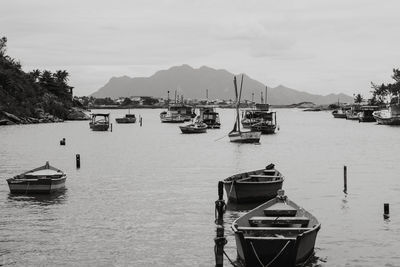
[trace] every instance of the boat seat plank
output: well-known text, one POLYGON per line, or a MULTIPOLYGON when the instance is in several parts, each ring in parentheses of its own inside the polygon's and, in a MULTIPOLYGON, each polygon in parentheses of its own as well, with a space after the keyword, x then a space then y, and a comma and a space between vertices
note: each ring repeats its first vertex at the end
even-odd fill
POLYGON ((250 175, 249 177, 254 178, 277 178, 282 176, 276 175, 277 176, 273 175, 268 175, 256 174, 252 174, 254 175, 250 175))
POLYGON ((265 209, 264 210, 264 215, 269 216, 283 216, 287 217, 291 216, 292 217, 296 215, 297 211, 296 209, 284 203, 277 203, 265 209))
POLYGON ((313 229, 314 228, 300 227, 237 227, 238 231, 241 231, 247 233, 252 233, 250 232, 257 233, 264 233, 269 235, 278 234, 288 235, 293 234, 300 234, 308 231, 313 229))
POLYGON ((267 217, 259 216, 261 217, 254 216, 256 217, 251 217, 248 222, 252 225, 264 224, 281 225, 295 224, 299 224, 303 226, 307 226, 309 223, 309 218, 305 217, 267 217))

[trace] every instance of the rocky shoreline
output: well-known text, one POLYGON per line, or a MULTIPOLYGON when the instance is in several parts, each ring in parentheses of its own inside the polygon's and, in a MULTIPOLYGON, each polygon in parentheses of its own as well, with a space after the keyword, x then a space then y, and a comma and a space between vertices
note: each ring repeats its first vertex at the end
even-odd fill
MULTIPOLYGON (((8 112, 4 111, 0 111, 0 125, 7 125, 26 124, 47 123, 51 123, 64 122, 64 120, 57 117, 41 110, 38 110, 38 117, 36 118, 31 117, 17 116, 8 112)), ((85 112, 85 110, 78 108, 71 108, 65 120, 88 120, 91 118, 85 112)))

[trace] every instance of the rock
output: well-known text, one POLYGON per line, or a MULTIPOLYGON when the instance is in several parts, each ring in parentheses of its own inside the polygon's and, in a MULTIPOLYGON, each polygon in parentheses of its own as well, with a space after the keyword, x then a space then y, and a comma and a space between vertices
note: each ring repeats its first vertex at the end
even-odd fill
POLYGON ((3 114, 6 118, 7 119, 10 121, 14 122, 12 123, 18 124, 22 123, 22 120, 18 117, 10 113, 3 111, 2 112, 3 114))
POLYGON ((67 116, 67 120, 89 120, 90 118, 84 111, 84 110, 77 108, 72 108, 67 116))

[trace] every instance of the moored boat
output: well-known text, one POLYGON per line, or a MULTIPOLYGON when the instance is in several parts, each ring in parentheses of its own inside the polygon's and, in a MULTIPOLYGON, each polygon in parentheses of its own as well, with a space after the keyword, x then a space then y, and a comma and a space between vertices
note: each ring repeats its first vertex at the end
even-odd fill
POLYGON ((209 127, 207 128, 215 129, 219 129, 221 125, 219 115, 219 113, 214 110, 216 109, 212 106, 201 106, 200 108, 199 106, 200 114, 198 120, 203 122, 209 127))
POLYGON ((110 113, 95 113, 91 114, 91 122, 89 122, 89 124, 90 128, 94 131, 106 131, 108 130, 110 125, 109 118, 110 113), (100 120, 99 118, 100 116, 100 120))
POLYGON ((125 117, 121 118, 117 118, 115 119, 117 123, 134 123, 136 122, 136 118, 135 114, 126 114, 125 117))
POLYGON ((378 123, 378 124, 389 125, 400 125, 400 104, 391 104, 388 109, 373 112, 373 116, 378 123))
POLYGON ((41 193, 48 194, 60 190, 64 189, 65 185, 66 178, 66 174, 62 171, 51 166, 47 163, 43 166, 39 167, 8 179, 7 180, 11 193, 41 193))
POLYGON ((346 118, 346 114, 344 110, 342 109, 337 109, 338 110, 334 110, 332 113, 333 117, 336 118, 346 118))
POLYGON ((234 77, 234 82, 236 101, 236 120, 234 126, 232 130, 228 135, 229 139, 230 137, 230 142, 241 143, 258 143, 260 142, 261 132, 259 131, 241 131, 240 126, 239 112, 240 100, 242 91, 243 79, 243 75, 242 75, 240 91, 238 94, 237 86, 236 77, 234 77))
POLYGON ((374 122, 376 121, 373 115, 373 112, 377 111, 380 108, 377 106, 361 106, 360 109, 361 110, 358 115, 359 117, 359 122, 374 122))
POLYGON ((208 125, 200 121, 198 122, 192 123, 184 126, 180 126, 182 133, 187 134, 202 133, 206 133, 208 127, 206 126, 208 125))
POLYGON ((359 113, 361 112, 360 105, 355 105, 357 104, 353 105, 345 112, 346 114, 346 119, 349 120, 359 120, 359 113))
POLYGON ((285 196, 283 190, 279 190, 278 195, 274 198, 252 210, 236 220, 232 224, 232 228, 234 232, 236 241, 238 260, 243 265, 247 267, 259 266, 280 267, 285 267, 304 266, 313 255, 317 234, 320 229, 321 225, 315 217, 292 201, 285 196))
POLYGON ((275 168, 274 164, 270 164, 263 169, 257 170, 236 174, 227 178, 223 182, 227 197, 230 202, 239 203, 247 203, 265 201, 269 200, 273 198, 277 195, 277 191, 282 188, 282 186, 284 179, 283 175, 277 170, 275 168))
POLYGON ((160 113, 160 118, 162 123, 181 123, 185 122, 184 116, 183 118, 177 111, 165 111, 160 113))

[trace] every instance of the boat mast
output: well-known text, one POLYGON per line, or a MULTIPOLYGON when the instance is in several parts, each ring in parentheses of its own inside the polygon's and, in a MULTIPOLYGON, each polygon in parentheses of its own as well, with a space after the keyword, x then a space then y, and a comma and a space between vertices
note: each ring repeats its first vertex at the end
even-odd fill
POLYGON ((239 112, 240 102, 242 91, 243 79, 243 75, 242 73, 241 84, 239 95, 237 107, 237 117, 238 131, 240 134, 240 123, 239 112))
POLYGON ((233 131, 237 131, 238 127, 237 129, 239 119, 238 102, 238 96, 237 83, 236 76, 234 76, 234 84, 235 92, 236 108, 236 120, 233 131))
POLYGON ((267 85, 265 88, 265 104, 267 104, 267 85))

